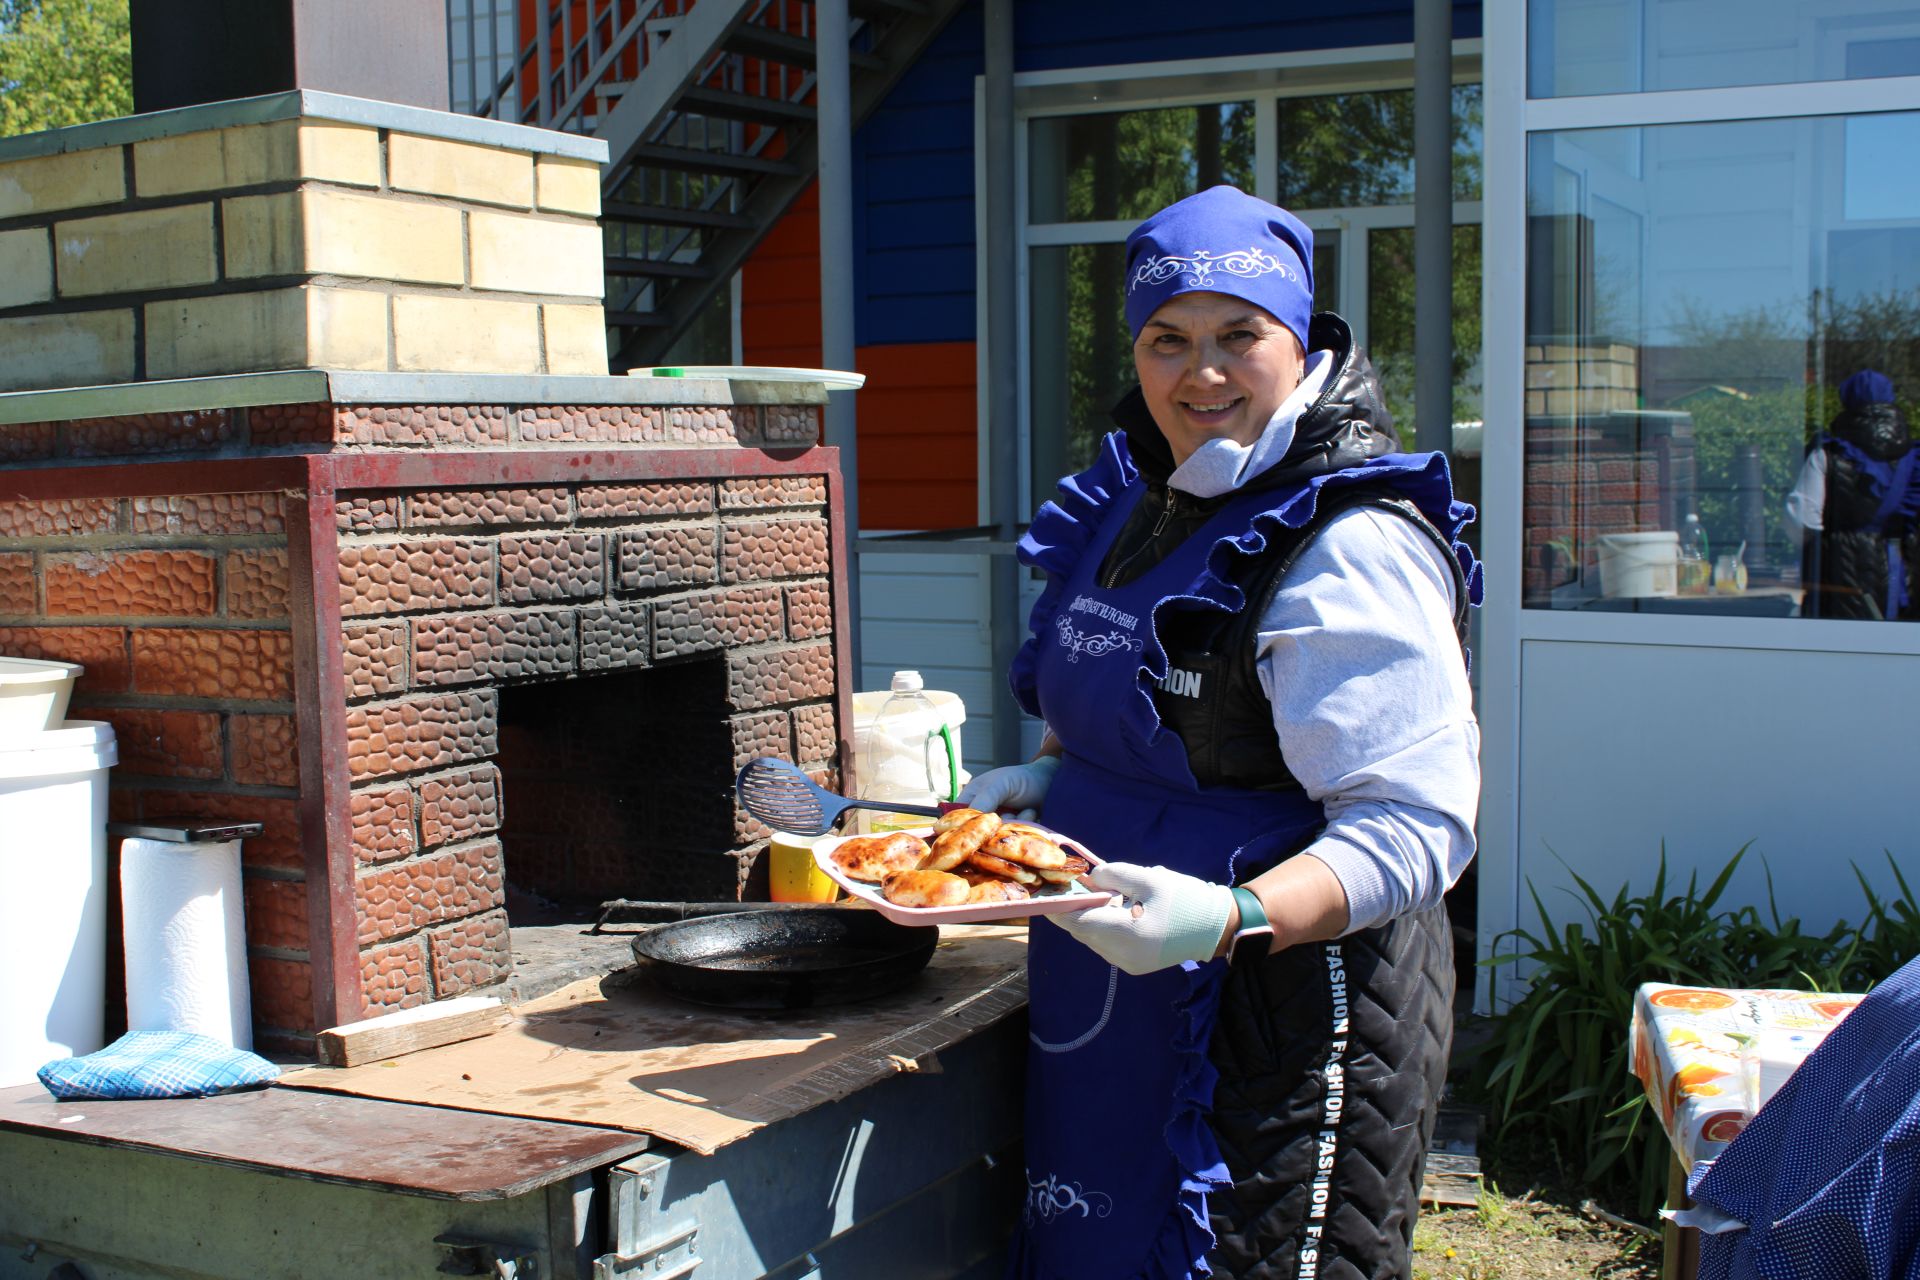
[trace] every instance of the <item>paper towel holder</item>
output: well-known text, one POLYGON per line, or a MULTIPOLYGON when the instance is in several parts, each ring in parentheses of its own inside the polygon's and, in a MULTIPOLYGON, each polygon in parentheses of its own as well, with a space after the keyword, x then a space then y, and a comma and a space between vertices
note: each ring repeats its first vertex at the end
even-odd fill
POLYGON ((171 843, 219 843, 258 836, 263 833, 264 823, 246 822, 185 826, 159 825, 131 822, 109 822, 106 827, 107 833, 113 837, 146 839, 171 843))

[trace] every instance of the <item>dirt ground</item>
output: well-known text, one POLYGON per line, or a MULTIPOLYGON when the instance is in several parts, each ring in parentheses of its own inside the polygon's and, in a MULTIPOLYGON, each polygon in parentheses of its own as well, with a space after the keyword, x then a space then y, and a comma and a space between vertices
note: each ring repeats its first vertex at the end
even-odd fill
POLYGON ((1491 1180, 1484 1185, 1475 1207, 1424 1208, 1416 1228, 1413 1247, 1414 1280, 1570 1280, 1593 1277, 1609 1280, 1658 1280, 1662 1252, 1659 1240, 1583 1215, 1580 1193, 1552 1187, 1508 1196, 1491 1180))

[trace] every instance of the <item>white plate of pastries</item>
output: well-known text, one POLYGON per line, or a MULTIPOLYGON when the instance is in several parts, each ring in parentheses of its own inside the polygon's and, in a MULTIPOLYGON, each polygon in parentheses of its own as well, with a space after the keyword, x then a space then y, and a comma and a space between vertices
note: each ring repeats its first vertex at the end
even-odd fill
POLYGON ((1043 827, 971 809, 957 809, 944 814, 933 826, 819 841, 813 851, 820 868, 847 891, 897 923, 913 925, 994 921, 1080 910, 1108 902, 1111 894, 1087 888, 1080 880, 1099 860, 1079 845, 1043 827))

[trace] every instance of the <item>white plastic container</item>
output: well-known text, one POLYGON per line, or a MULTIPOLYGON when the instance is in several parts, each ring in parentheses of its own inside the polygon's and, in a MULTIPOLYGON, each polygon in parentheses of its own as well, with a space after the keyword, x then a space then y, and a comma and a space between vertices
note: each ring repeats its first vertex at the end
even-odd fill
POLYGON ((1597 537, 1598 557, 1602 594, 1608 598, 1674 597, 1678 591, 1679 535, 1671 530, 1601 534, 1597 537))
POLYGON ((0 656, 0 741, 24 733, 42 733, 64 723, 72 688, 84 668, 73 663, 0 656))
POLYGON ((71 720, 55 730, 0 738, 0 976, 0 1087, 32 1082, 39 1067, 54 1059, 93 1052, 103 1046, 106 900, 107 771, 117 762, 117 745, 110 724, 71 720))
MULTIPOLYGON (((910 751, 918 768, 921 757, 920 743, 931 739, 932 760, 940 799, 950 799, 971 777, 961 764, 963 755, 961 730, 966 718, 964 703, 958 695, 948 691, 925 689, 922 693, 931 705, 931 714, 915 724, 910 751)), ((868 734, 880 710, 892 693, 890 689, 855 692, 852 698, 853 718, 853 767, 857 775, 862 771, 868 755, 868 734)), ((866 779, 856 776, 850 795, 858 795, 866 779)))

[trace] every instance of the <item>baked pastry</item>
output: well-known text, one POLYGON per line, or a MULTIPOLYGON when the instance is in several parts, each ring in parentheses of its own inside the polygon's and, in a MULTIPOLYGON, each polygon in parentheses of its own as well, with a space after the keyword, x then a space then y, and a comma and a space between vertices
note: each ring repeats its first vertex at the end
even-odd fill
POLYGON ((1033 834, 1030 828, 1025 830, 999 830, 980 847, 980 851, 996 858, 1038 870, 1064 868, 1067 856, 1061 848, 1048 840, 1033 834))
POLYGON ((917 869, 928 852, 928 845, 921 838, 908 832, 901 831, 848 840, 835 847, 828 855, 829 860, 850 879, 870 883, 880 883, 891 873, 917 869))
POLYGON ((998 815, 971 810, 962 810, 945 816, 949 819, 959 813, 969 813, 971 817, 935 835, 931 847, 931 851, 921 865, 925 870, 949 871, 961 865, 977 849, 994 834, 1001 824, 998 815))
POLYGON ((933 834, 937 836, 959 827, 972 819, 981 815, 982 811, 965 807, 951 810, 941 815, 933 824, 933 834))
POLYGON ((1043 883, 1037 872, 1025 866, 996 856, 981 849, 969 855, 968 866, 993 876, 1031 886, 1043 883))
POLYGON ((1019 902, 1027 899, 1032 895, 1026 886, 1017 882, 988 876, 983 876, 971 884, 966 900, 969 905, 1019 902))
POLYGON ((954 906, 968 902, 972 888, 964 878, 946 872, 922 870, 904 870, 890 874, 882 881, 881 894, 890 902, 898 906, 918 908, 954 906))
POLYGON ((1092 863, 1087 859, 1077 854, 1067 853, 1065 866, 1057 868, 1035 869, 1037 875, 1050 884, 1063 885, 1072 883, 1091 871, 1092 863))

